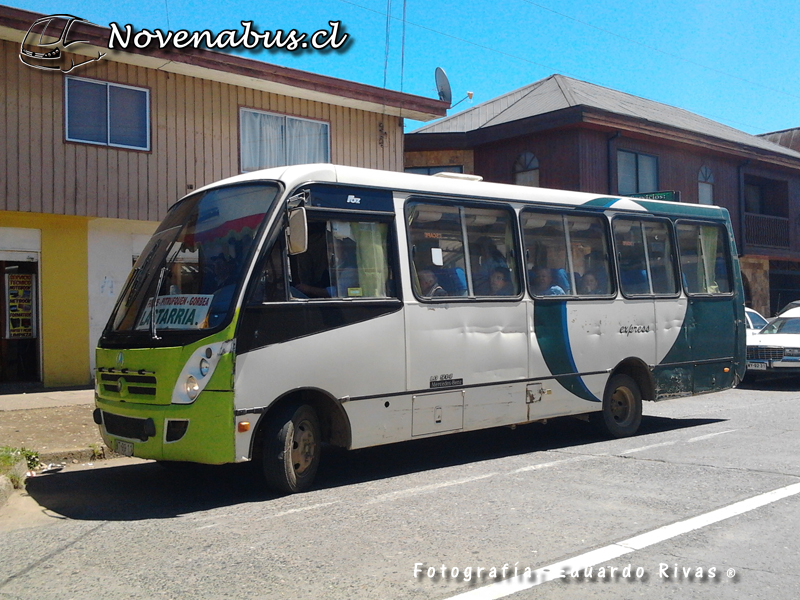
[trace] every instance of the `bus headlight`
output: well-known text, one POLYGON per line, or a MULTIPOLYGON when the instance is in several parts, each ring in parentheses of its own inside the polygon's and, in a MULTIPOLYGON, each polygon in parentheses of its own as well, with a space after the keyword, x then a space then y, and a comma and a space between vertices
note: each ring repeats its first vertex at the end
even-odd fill
POLYGON ((209 372, 210 368, 210 364, 208 360, 205 358, 201 358, 199 369, 201 377, 206 377, 206 376, 209 372))
POLYGON ((190 375, 186 378, 185 385, 185 390, 187 395, 192 401, 196 399, 200 391, 200 387, 198 382, 194 376, 190 375))
POLYGON ((800 348, 785 348, 784 350, 784 354, 785 356, 796 357, 800 357, 800 348))
MULTIPOLYGON (((235 352, 235 340, 228 340, 223 342, 219 342, 203 345, 193 351, 184 364, 174 384, 171 400, 172 404, 191 404, 196 400, 212 379, 219 366, 221 360, 224 356, 235 352)), ((225 381, 224 375, 221 381, 225 381)))

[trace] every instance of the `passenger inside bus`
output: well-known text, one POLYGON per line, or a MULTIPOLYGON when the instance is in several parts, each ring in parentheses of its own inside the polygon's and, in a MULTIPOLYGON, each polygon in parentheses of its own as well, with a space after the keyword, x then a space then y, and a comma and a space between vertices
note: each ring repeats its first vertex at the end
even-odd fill
POLYGON ((597 276, 591 272, 586 272, 580 279, 580 281, 577 286, 580 294, 583 295, 596 295, 607 294, 607 291, 601 289, 597 276))
POLYGON ((492 273, 490 279, 490 285, 491 295, 500 296, 509 296, 516 295, 513 284, 511 280, 511 271, 506 267, 496 267, 492 273))
POLYGON ((471 251, 471 261, 473 286, 476 295, 487 295, 492 294, 490 280, 492 275, 496 268, 501 267, 507 268, 507 263, 504 256, 498 249, 493 240, 487 236, 480 236, 474 243, 470 244, 471 251))
POLYGON ((431 269, 422 269, 417 273, 420 287, 420 295, 426 297, 434 297, 447 296, 448 294, 444 288, 439 284, 436 276, 431 269))
POLYGON ((546 267, 540 267, 535 270, 532 279, 532 288, 534 295, 542 296, 559 295, 565 295, 565 291, 561 286, 554 284, 552 274, 550 269, 546 267))

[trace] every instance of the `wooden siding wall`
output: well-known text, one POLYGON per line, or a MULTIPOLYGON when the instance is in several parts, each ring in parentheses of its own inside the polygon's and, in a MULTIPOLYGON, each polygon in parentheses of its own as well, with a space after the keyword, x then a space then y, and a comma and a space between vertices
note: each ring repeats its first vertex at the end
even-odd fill
POLYGON ((485 180, 500 183, 513 183, 513 166, 518 156, 525 152, 532 152, 539 160, 540 185, 544 187, 580 191, 579 144, 578 146, 579 133, 576 129, 539 133, 534 136, 517 138, 483 145, 475 148, 475 173, 484 177, 485 180))
POLYGON ((0 138, 5 144, 0 160, 0 210, 145 220, 161 220, 169 206, 192 189, 239 173, 239 107, 245 107, 326 121, 330 124, 330 146, 332 163, 398 171, 403 171, 403 131, 400 118, 285 96, 103 60, 76 70, 72 75, 150 89, 151 152, 128 150, 65 141, 64 75, 30 68, 19 61, 17 44, 0 40, 0 138), (385 135, 379 133, 382 122, 385 135))

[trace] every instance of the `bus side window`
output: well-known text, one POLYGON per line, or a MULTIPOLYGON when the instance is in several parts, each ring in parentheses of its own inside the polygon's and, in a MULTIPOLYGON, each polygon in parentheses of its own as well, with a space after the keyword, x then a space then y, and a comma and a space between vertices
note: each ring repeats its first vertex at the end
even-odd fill
POLYGON ((433 298, 462 297, 467 295, 466 263, 460 209, 456 206, 410 204, 407 209, 408 230, 413 264, 412 275, 414 290, 418 297, 428 299, 433 298))
POLYGON ((609 245, 604 216, 567 215, 566 219, 569 226, 572 266, 578 296, 606 296, 611 294, 610 259, 608 251, 609 245))
POLYGON ((730 260, 726 234, 722 227, 713 224, 678 222, 677 226, 679 249, 683 283, 687 294, 726 294, 731 292, 729 269, 730 260))
POLYGON ((629 218, 615 218, 613 222, 614 235, 619 263, 620 286, 624 294, 629 296, 656 295, 674 295, 678 293, 678 284, 675 269, 674 249, 669 224, 662 220, 656 220, 629 218))
POLYGON ((515 255, 514 216, 512 212, 506 209, 492 208, 465 207, 464 212, 469 250, 471 275, 475 296, 516 296, 520 293, 519 276, 515 255))
POLYGON ((292 298, 301 299, 389 298, 395 295, 394 278, 390 260, 392 254, 389 246, 390 230, 387 222, 362 219, 357 221, 335 219, 320 221, 308 220, 308 251, 290 257, 290 290, 292 298))
POLYGON ((535 296, 551 296, 572 295, 574 289, 570 272, 563 215, 524 211, 522 216, 523 232, 530 289, 531 294, 535 296))

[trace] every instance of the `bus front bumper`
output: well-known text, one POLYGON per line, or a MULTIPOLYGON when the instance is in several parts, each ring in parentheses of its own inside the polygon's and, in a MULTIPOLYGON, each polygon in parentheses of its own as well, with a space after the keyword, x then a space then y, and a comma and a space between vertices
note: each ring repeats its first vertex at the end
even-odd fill
POLYGON ((221 392, 204 390, 192 405, 157 405, 122 402, 96 397, 94 419, 98 425, 103 439, 110 449, 120 454, 162 461, 186 461, 210 464, 219 464, 235 462, 234 437, 233 392, 221 392))

